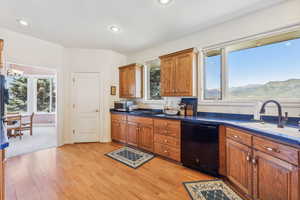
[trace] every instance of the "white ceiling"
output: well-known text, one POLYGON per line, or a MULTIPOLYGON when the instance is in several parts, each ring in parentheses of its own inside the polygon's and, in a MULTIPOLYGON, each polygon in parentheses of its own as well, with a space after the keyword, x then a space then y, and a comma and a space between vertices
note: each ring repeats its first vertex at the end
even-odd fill
POLYGON ((125 54, 134 52, 157 45, 163 42, 170 41, 198 31, 206 27, 226 21, 236 17, 241 16, 283 1, 284 0, 174 0, 171 6, 163 7, 157 4, 157 0, 0 0, 1 9, 0 14, 0 26, 36 37, 42 39, 58 43, 66 47, 111 49, 125 54), (118 26, 123 30, 119 33, 113 33, 108 30, 108 26, 113 24, 118 26), (30 23, 30 27, 21 27, 15 19, 23 18, 30 23))

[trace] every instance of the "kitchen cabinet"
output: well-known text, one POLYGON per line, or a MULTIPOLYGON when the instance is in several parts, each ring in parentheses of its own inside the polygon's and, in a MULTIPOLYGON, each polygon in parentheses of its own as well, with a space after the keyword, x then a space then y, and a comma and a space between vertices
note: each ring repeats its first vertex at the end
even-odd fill
POLYGON ((119 94, 120 98, 142 98, 142 92, 143 84, 142 77, 143 71, 143 67, 137 64, 132 64, 125 66, 119 67, 119 94))
POLYGON ((265 153, 255 150, 253 155, 254 177, 254 189, 253 196, 255 200, 299 200, 300 185, 299 182, 299 168, 287 162, 274 157, 265 153))
POLYGON ((127 139, 127 126, 126 117, 125 115, 121 115, 113 114, 115 115, 111 115, 111 136, 114 141, 125 143, 127 139))
POLYGON ((181 124, 180 120, 169 120, 159 119, 148 117, 142 117, 129 115, 117 114, 111 114, 112 126, 111 132, 113 140, 151 152, 153 152, 166 158, 179 162, 181 161, 181 124), (122 128, 122 124, 126 124, 126 128, 122 128), (123 135, 126 134, 126 136, 123 135))
POLYGON ((127 122, 128 129, 127 136, 127 144, 134 146, 138 146, 138 124, 134 122, 127 122))
POLYGON ((152 152, 153 150, 153 142, 154 138, 153 133, 153 119, 151 118, 140 117, 132 116, 128 116, 128 139, 127 143, 131 145, 136 146, 142 149, 152 152))
POLYGON ((251 196, 252 192, 252 166, 251 161, 252 149, 243 144, 241 144, 230 139, 229 138, 226 142, 227 166, 227 178, 233 183, 239 187, 247 196, 251 196))
POLYGON ((176 120, 154 119, 154 151, 155 153, 163 156, 176 161, 181 162, 181 131, 181 122, 177 120, 176 120))
POLYGON ((273 141, 267 138, 255 136, 250 133, 236 129, 226 127, 226 177, 235 187, 249 199, 260 200, 300 200, 300 190, 299 155, 299 149, 273 141))
POLYGON ((197 96, 197 58, 198 52, 193 48, 166 55, 160 57, 161 63, 161 96, 197 96))
POLYGON ((153 151, 153 142, 154 138, 153 131, 153 126, 151 125, 144 124, 140 124, 139 128, 138 139, 139 140, 138 145, 141 148, 151 152, 153 151))

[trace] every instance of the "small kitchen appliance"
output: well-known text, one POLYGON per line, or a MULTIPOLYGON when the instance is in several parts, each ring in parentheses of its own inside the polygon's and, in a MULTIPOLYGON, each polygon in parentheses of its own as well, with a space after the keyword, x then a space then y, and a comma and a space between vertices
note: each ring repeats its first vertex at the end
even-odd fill
POLYGON ((118 111, 122 111, 124 112, 129 111, 129 108, 134 105, 134 102, 133 101, 129 101, 125 100, 123 101, 115 101, 114 104, 114 110, 118 111))

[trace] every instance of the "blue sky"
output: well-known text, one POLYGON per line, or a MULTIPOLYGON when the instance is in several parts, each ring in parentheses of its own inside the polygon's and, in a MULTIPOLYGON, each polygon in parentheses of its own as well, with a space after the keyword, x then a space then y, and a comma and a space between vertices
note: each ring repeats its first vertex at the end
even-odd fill
MULTIPOLYGON (((278 43, 259 47, 229 53, 228 57, 229 75, 229 87, 245 86, 251 84, 263 84, 272 81, 281 81, 296 78, 300 79, 300 39, 297 39, 278 43)), ((216 56, 207 58, 206 67, 207 65, 206 71, 209 78, 207 80, 207 85, 209 89, 213 88, 217 88, 220 84, 219 76, 220 72, 219 68, 220 64, 220 56, 216 56)))

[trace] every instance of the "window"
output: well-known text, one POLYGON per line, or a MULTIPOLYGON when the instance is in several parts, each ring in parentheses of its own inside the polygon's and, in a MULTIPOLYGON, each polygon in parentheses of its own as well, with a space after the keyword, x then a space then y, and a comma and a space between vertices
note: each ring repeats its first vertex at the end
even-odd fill
POLYGON ((8 112, 27 112, 28 107, 27 102, 27 95, 28 81, 27 77, 21 76, 8 76, 7 80, 9 95, 9 99, 7 107, 6 105, 7 111, 8 112))
POLYGON ((244 49, 228 53, 228 70, 229 74, 228 78, 229 90, 229 97, 232 99, 262 99, 277 98, 281 99, 292 98, 300 98, 300 61, 299 57, 300 47, 300 39, 294 39, 292 40, 284 41, 251 48, 244 49))
POLYGON ((158 59, 152 61, 146 62, 147 78, 147 90, 146 88, 147 93, 146 98, 149 100, 158 100, 162 99, 160 95, 160 60, 158 59))
POLYGON ((259 100, 274 99, 295 101, 300 98, 300 61, 299 57, 300 47, 300 31, 295 31, 270 37, 254 40, 247 41, 224 47, 224 51, 216 50, 204 52, 204 99, 222 99, 223 96, 227 100, 259 100))
POLYGON ((37 112, 55 112, 55 103, 56 95, 54 82, 53 78, 38 78, 36 81, 36 108, 37 112))
POLYGON ((221 52, 220 50, 216 50, 214 51, 210 51, 205 54, 204 65, 204 99, 221 99, 221 52))

